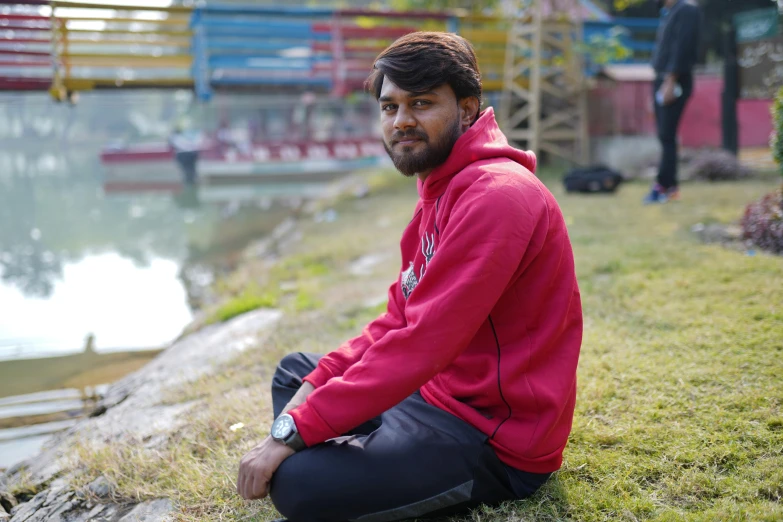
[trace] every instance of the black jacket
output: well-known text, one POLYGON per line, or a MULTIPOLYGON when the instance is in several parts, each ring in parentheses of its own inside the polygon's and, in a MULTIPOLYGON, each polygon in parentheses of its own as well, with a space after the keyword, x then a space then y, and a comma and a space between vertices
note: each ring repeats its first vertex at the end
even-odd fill
POLYGON ((655 47, 652 60, 653 69, 659 74, 674 73, 680 75, 692 73, 693 68, 697 60, 700 41, 702 18, 699 7, 684 0, 679 0, 662 19, 657 34, 655 47))

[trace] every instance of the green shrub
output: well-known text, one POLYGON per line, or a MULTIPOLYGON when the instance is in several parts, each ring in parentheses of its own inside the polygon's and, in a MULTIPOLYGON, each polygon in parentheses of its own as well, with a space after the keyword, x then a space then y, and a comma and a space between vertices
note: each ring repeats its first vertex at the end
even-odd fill
POLYGON ((752 176, 753 172, 747 167, 741 164, 735 155, 725 150, 706 150, 700 152, 692 161, 690 167, 690 177, 695 180, 712 181, 720 181, 744 179, 752 176))
POLYGON ((741 222, 744 238, 750 240, 758 247, 778 254, 783 254, 783 187, 748 205, 741 222))
POLYGON ((780 169, 781 174, 783 175, 783 87, 778 92, 771 111, 773 120, 773 131, 771 135, 770 144, 773 156, 780 169))

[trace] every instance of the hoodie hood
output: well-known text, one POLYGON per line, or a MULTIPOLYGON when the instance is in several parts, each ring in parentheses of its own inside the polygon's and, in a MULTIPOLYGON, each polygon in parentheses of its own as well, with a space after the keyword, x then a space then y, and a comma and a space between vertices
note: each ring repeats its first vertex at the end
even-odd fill
POLYGON ((418 181, 419 196, 423 199, 431 199, 439 197, 445 190, 451 178, 469 165, 476 162, 491 159, 508 159, 521 165, 531 172, 535 174, 536 158, 532 152, 519 150, 509 145, 507 140, 496 122, 493 108, 489 107, 481 113, 478 120, 458 139, 446 161, 431 172, 424 182, 418 181))

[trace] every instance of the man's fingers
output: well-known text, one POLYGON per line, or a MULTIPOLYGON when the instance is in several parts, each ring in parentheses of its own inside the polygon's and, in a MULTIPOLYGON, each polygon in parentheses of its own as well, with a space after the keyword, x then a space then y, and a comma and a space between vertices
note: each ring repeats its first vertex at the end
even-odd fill
POLYGON ((237 482, 237 491, 241 497, 247 500, 254 500, 263 498, 267 496, 268 488, 268 482, 262 473, 254 473, 252 469, 246 469, 241 466, 237 482))
POLYGON ((247 498, 247 489, 248 475, 246 470, 241 467, 240 472, 238 484, 238 491, 239 495, 243 498, 247 498))
POLYGON ((238 484, 238 494, 244 499, 248 500, 252 499, 253 476, 251 467, 245 465, 240 465, 240 474, 238 484))
POLYGON ((267 482, 265 478, 260 474, 256 474, 253 478, 253 485, 251 495, 251 499, 260 499, 266 497, 267 487, 267 482))

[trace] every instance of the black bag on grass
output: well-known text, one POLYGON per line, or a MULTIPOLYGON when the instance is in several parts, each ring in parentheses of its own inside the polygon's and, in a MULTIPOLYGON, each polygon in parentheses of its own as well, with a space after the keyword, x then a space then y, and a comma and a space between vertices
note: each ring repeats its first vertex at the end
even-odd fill
POLYGON ((570 171, 563 177, 563 181, 566 192, 597 193, 613 193, 623 180, 622 174, 607 167, 599 166, 584 167, 576 168, 570 171))

